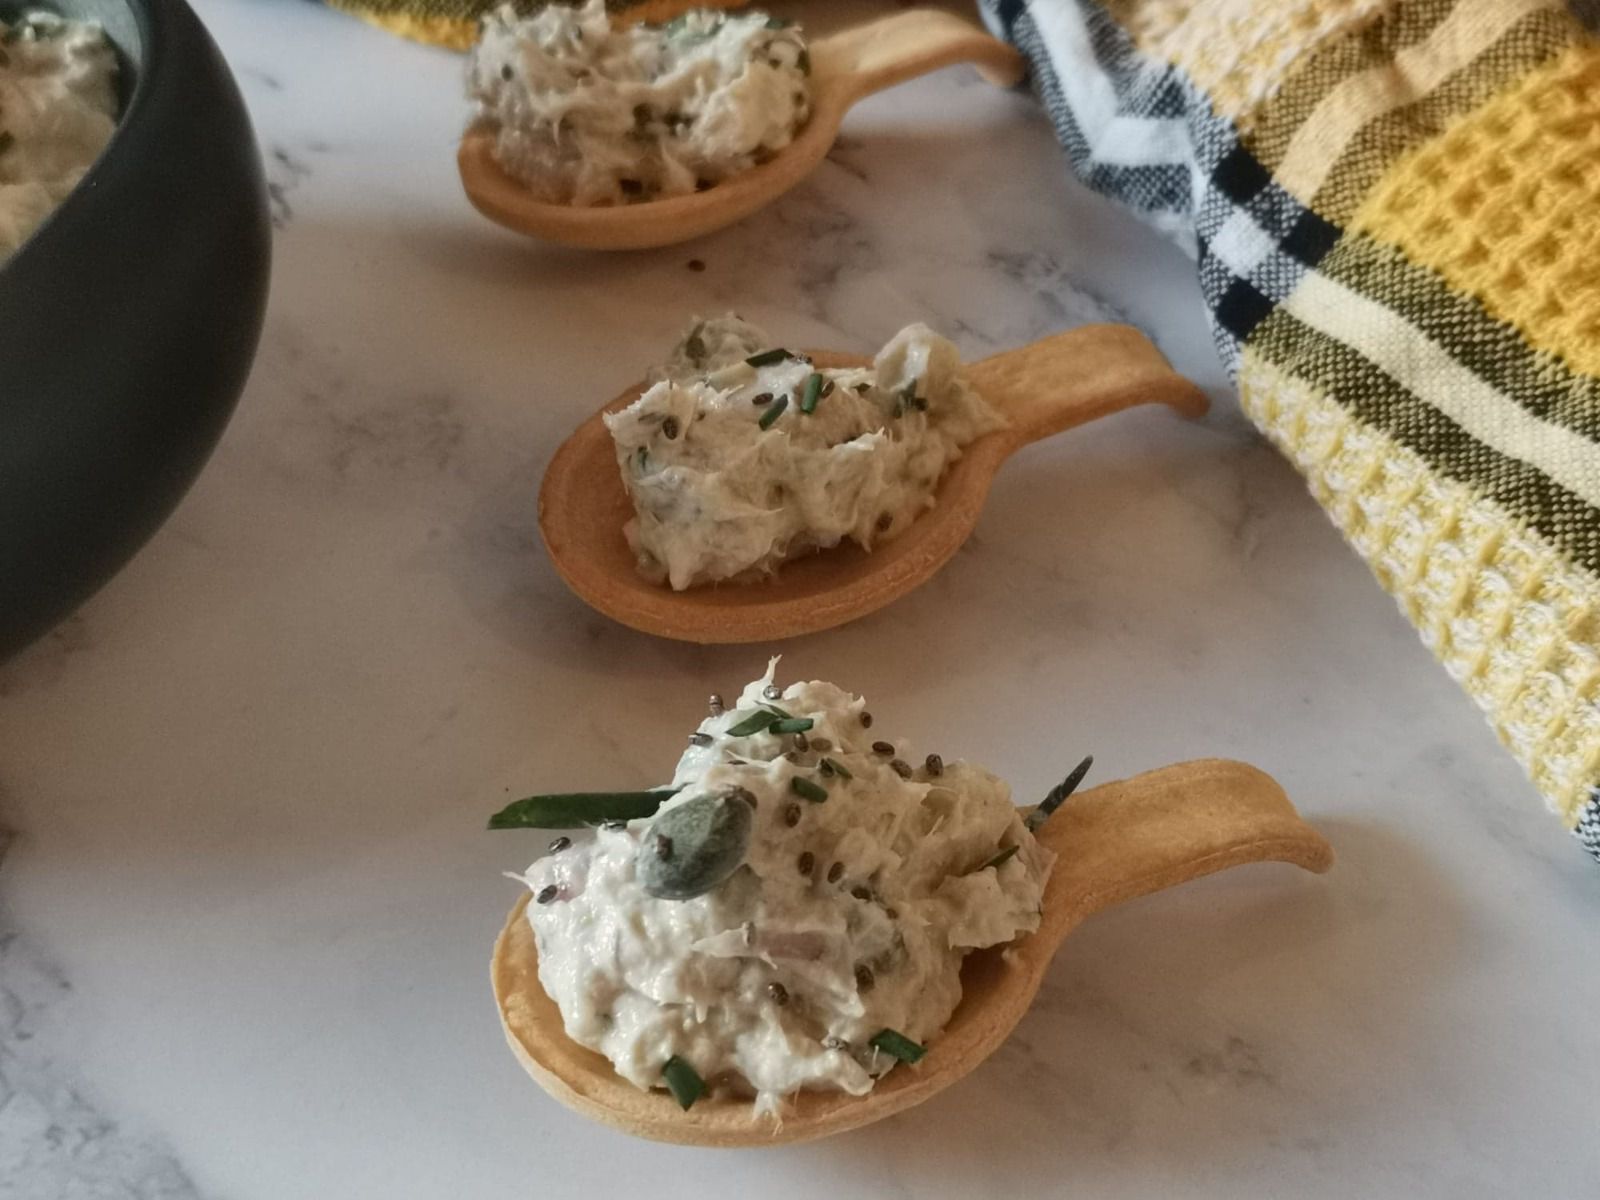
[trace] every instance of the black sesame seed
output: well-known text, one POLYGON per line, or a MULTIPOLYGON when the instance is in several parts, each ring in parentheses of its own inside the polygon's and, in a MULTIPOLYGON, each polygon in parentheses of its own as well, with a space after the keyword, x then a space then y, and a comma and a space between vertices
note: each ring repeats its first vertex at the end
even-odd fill
POLYGON ((889 919, 894 920, 898 919, 899 913, 897 909, 891 906, 885 906, 885 914, 889 919))
POLYGON ((859 885, 851 889, 851 895, 858 900, 867 901, 871 900, 872 894, 870 890, 864 886, 859 885))
POLYGON ((856 965, 854 972, 858 988, 861 992, 871 990, 875 983, 875 977, 870 967, 863 963, 856 965))
POLYGON ((893 520, 891 513, 880 513, 875 523, 875 527, 878 532, 885 532, 891 527, 893 520))
POLYGON ((863 728, 870 728, 873 723, 873 718, 871 712, 863 711, 860 715, 859 720, 863 728))
POLYGON ((844 869, 842 862, 835 861, 830 867, 827 873, 827 878, 828 882, 833 883, 838 882, 843 875, 844 869))
POLYGON ((815 862, 814 853, 807 851, 799 855, 797 861, 797 868, 802 875, 810 876, 815 866, 815 862))
POLYGON ((924 767, 928 775, 936 777, 942 775, 943 771, 943 761, 940 755, 934 753, 928 755, 925 760, 924 767))
POLYGON ((775 981, 768 984, 767 991, 770 998, 776 1005, 781 1007, 787 1005, 789 998, 789 994, 786 988, 780 983, 775 981))
POLYGON ((784 821, 787 827, 792 827, 797 826, 801 818, 802 813, 799 805, 795 804, 789 804, 784 811, 784 821))
POLYGON ((667 836, 658 834, 655 839, 654 850, 657 857, 664 860, 672 858, 673 846, 672 839, 667 836))
POLYGON ((663 434, 667 440, 674 440, 678 435, 680 428, 678 421, 673 416, 667 416, 662 424, 662 430, 663 434))
POLYGON ((895 748, 891 743, 884 741, 875 741, 872 745, 873 753, 886 757, 894 756, 895 748))
POLYGON ((546 905, 555 900, 559 893, 559 889, 556 885, 552 884, 544 887, 538 892, 535 898, 536 903, 542 905, 546 905))
POLYGON ((706 263, 698 258, 689 260, 686 265, 690 271, 698 273, 706 271, 706 263))
POLYGON ((713 744, 714 739, 709 733, 697 732, 690 734, 688 740, 690 744, 699 747, 708 747, 713 744))
POLYGON ((820 752, 824 752, 832 749, 832 743, 830 739, 823 737, 817 737, 813 736, 810 740, 810 747, 820 752))
POLYGON ((572 843, 570 837, 563 835, 555 838, 549 843, 548 850, 551 853, 558 853, 570 847, 572 843))
POLYGON ((500 69, 500 75, 503 81, 510 82, 514 76, 513 68, 508 64, 503 64, 500 69))
POLYGON ((715 716, 722 715, 725 710, 724 702, 722 696, 718 693, 711 693, 708 699, 708 706, 711 715, 715 716))
POLYGON ((756 406, 764 406, 771 403, 774 398, 773 394, 769 392, 763 392, 752 397, 752 403, 756 406))
POLYGON ((902 760, 897 758, 892 760, 889 765, 893 771, 903 779, 909 779, 912 774, 912 768, 902 760))
POLYGON ((783 690, 774 685, 769 685, 763 688, 762 694, 765 699, 772 700, 777 700, 783 698, 783 690))

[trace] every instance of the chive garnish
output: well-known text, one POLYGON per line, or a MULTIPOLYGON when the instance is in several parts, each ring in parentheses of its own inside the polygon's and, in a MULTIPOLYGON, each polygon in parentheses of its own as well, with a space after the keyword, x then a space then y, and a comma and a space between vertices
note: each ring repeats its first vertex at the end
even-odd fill
POLYGON ((819 785, 812 781, 799 776, 791 777, 790 784, 791 790, 809 801, 816 803, 826 802, 830 794, 819 785))
POLYGON ((727 730, 727 735, 733 737, 743 737, 767 731, 777 720, 781 719, 778 714, 765 710, 760 710, 734 725, 727 730))
POLYGON ((1000 851, 984 863, 978 870, 983 870, 992 867, 997 869, 1018 853, 1020 846, 1014 845, 1000 851))
POLYGON ((820 373, 814 372, 808 376, 803 385, 799 407, 803 413, 809 414, 814 412, 820 400, 824 378, 820 373))
POLYGON ((662 1070, 662 1076, 671 1094, 683 1110, 687 1111, 705 1092, 706 1086, 703 1080, 690 1064, 675 1054, 667 1061, 662 1070))
POLYGON ((1093 755, 1083 759, 1064 780, 1049 792, 1047 796, 1024 821, 1025 827, 1031 832, 1036 831, 1073 792, 1085 777, 1093 763, 1093 755))
POLYGON ((907 1064, 914 1064, 922 1059, 926 1052, 926 1047, 910 1039, 893 1029, 885 1028, 869 1040, 869 1045, 907 1064))
POLYGON ((757 368, 777 363, 792 357, 789 351, 784 348, 774 348, 749 356, 744 360, 746 364, 757 368))
POLYGON ((854 777, 841 763, 831 758, 825 757, 820 760, 820 766, 827 771, 837 775, 844 779, 850 779, 854 777))
POLYGON ((561 829, 600 824, 608 821, 637 819, 653 815, 662 803, 677 792, 676 787, 648 791, 541 794, 514 801, 489 818, 488 829, 531 828, 561 829))
POLYGON ((777 398, 775 402, 765 409, 758 421, 759 427, 764 430, 769 429, 777 420, 787 407, 789 398, 785 395, 777 398))
POLYGON ((814 719, 806 717, 783 717, 774 721, 769 727, 770 732, 777 734, 794 733, 803 733, 814 727, 814 719))

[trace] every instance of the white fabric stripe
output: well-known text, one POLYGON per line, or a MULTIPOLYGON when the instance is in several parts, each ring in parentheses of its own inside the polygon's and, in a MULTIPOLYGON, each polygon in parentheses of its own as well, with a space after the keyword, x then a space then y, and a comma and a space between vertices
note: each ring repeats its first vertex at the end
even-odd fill
POLYGON ((1209 250, 1238 278, 1250 280, 1259 265, 1277 250, 1274 240, 1258 225, 1247 211, 1236 207, 1210 242, 1209 250))
POLYGON ((1560 0, 1460 0, 1425 40, 1398 51, 1391 61, 1345 79, 1329 92, 1299 126, 1273 176, 1289 193, 1308 205, 1334 168, 1349 142, 1372 121, 1435 90, 1444 80, 1473 61, 1528 13, 1559 6, 1560 0))
POLYGON ((1137 117, 1120 114, 1115 86, 1098 62, 1077 0, 1042 0, 1027 7, 1055 68, 1059 85, 1085 137, 1095 163, 1132 167, 1179 165, 1193 168, 1193 155, 1186 123, 1181 119, 1137 117))
POLYGON ((1291 315, 1356 351, 1432 407, 1451 419, 1481 444, 1530 465, 1591 505, 1600 508, 1600 446, 1578 434, 1524 412, 1508 421, 1509 400, 1400 315, 1380 303, 1314 271, 1307 274, 1283 306, 1291 315))

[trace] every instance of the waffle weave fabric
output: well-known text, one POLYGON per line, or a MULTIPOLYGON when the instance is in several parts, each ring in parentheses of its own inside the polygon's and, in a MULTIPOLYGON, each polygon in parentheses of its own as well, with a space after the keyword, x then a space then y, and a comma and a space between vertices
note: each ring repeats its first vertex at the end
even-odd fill
POLYGON ((988 21, 1031 58, 1035 84, 1078 175, 1178 239, 1194 255, 1219 350, 1235 375, 1245 411, 1306 476, 1312 491, 1454 678, 1480 706, 1568 829, 1600 860, 1600 197, 1600 4, 1537 0, 982 0, 988 21))

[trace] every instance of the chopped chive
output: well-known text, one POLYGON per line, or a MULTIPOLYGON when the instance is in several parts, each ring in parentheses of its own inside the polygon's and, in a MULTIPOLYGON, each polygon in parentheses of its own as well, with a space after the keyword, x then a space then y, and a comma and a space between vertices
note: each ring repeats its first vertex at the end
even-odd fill
POLYGON ((869 1045, 907 1064, 914 1064, 922 1059, 926 1052, 926 1047, 910 1039, 893 1029, 885 1028, 869 1040, 869 1045))
POLYGON ((824 377, 819 373, 813 372, 806 379, 803 385, 799 409, 804 413, 809 414, 814 412, 820 400, 824 377))
POLYGON ((814 727, 814 719, 806 717, 782 717, 772 723, 769 727, 770 732, 777 734, 792 733, 803 733, 814 727))
POLYGON ((1093 755, 1083 759, 1064 780, 1049 792, 1047 796, 1024 821, 1025 827, 1031 832, 1036 831, 1073 792, 1083 780, 1093 763, 1093 755))
POLYGON ((840 763, 834 759, 825 757, 820 760, 820 766, 844 779, 849 779, 853 778, 852 774, 840 763))
POLYGON ((488 829, 531 828, 572 828, 618 820, 629 820, 652 816, 663 802, 680 789, 666 788, 648 791, 571 793, 536 795, 515 801, 493 815, 488 822, 488 829))
POLYGON ((744 361, 748 365, 757 368, 781 362, 793 356, 784 348, 772 348, 747 357, 744 361))
POLYGON ((985 862, 978 870, 984 870, 992 867, 997 869, 1018 853, 1020 847, 1016 844, 1002 850, 985 862))
POLYGON ((703 1080, 690 1064, 676 1054, 667 1061, 662 1070, 663 1078, 673 1097, 682 1109, 686 1111, 707 1091, 703 1080))
POLYGON ((791 777, 790 786, 792 791, 810 801, 816 803, 826 802, 830 794, 823 788, 812 781, 799 776, 791 777))
POLYGON ((744 737, 767 731, 780 717, 772 712, 765 710, 760 710, 726 730, 729 737, 744 737))
POLYGON ((788 404, 788 396, 779 396, 775 402, 765 409, 758 421, 759 427, 764 430, 769 429, 786 409, 788 404))

